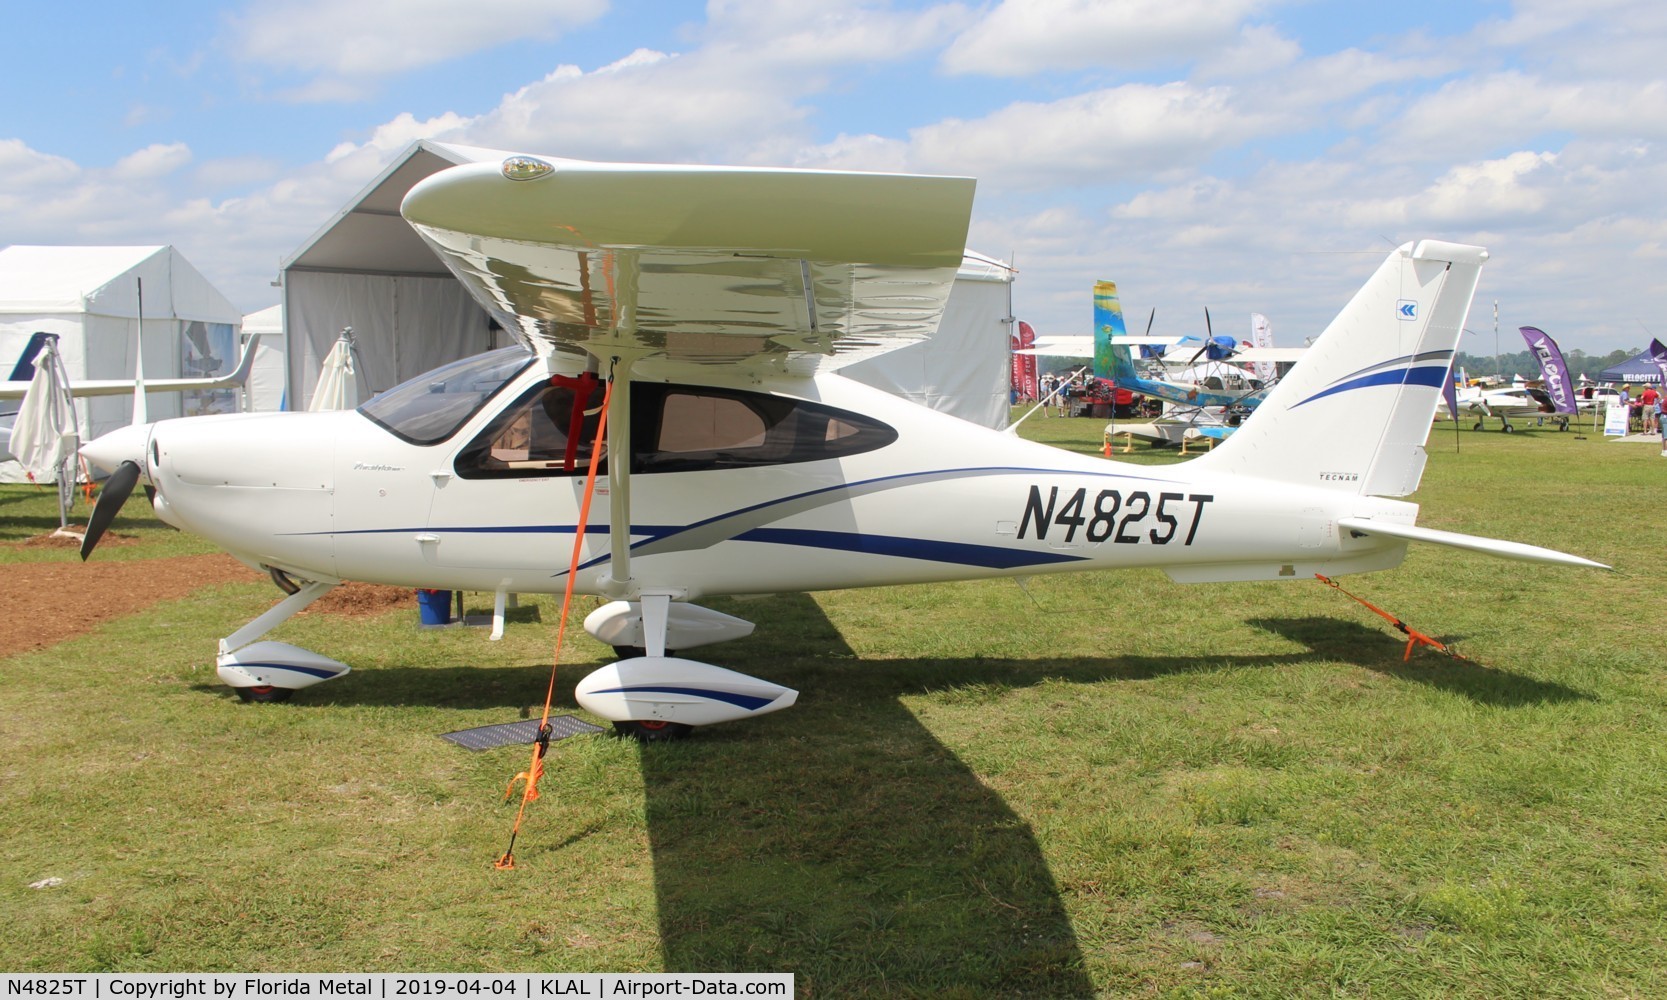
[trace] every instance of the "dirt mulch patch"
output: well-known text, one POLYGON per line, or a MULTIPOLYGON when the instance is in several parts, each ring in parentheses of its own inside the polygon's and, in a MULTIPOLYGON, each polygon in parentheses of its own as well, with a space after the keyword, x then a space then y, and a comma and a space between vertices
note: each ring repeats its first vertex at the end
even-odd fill
MULTIPOLYGON (((161 602, 182 598, 202 588, 229 582, 251 582, 266 579, 228 555, 214 554, 121 562, 92 560, 86 563, 17 563, 0 566, 0 658, 49 646, 88 631, 105 622, 142 611, 161 602)), ((368 618, 396 610, 417 611, 414 591, 409 588, 348 582, 326 594, 304 612, 368 618)), ((14 545, 24 548, 80 544, 71 540, 39 536, 14 545)), ((99 547, 118 542, 115 536, 106 534, 99 547)), ((283 596, 273 589, 274 602, 283 596)))
MULTIPOLYGON (((15 543, 16 547, 29 549, 40 548, 79 548, 86 529, 85 525, 70 524, 67 529, 75 535, 51 533, 34 536, 23 541, 15 543)), ((132 536, 107 531, 98 543, 99 547, 112 546, 120 547, 133 544, 137 539, 132 536)))
POLYGON ((229 582, 248 582, 261 578, 228 555, 218 554, 135 561, 72 563, 16 563, 0 567, 0 657, 49 646, 87 631, 109 620, 137 613, 161 602, 181 598, 204 587, 229 582))
POLYGON ((322 613, 353 617, 373 617, 396 610, 409 611, 415 614, 418 607, 413 588, 387 585, 368 584, 349 581, 327 593, 300 614, 322 613))

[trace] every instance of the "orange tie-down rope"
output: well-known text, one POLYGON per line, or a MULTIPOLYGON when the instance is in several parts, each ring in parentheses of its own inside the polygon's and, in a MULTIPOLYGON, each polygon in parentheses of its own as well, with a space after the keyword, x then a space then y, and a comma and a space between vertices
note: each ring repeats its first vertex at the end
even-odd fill
POLYGON ((1316 572, 1315 577, 1322 582, 1360 604, 1389 622, 1399 631, 1408 637, 1402 662, 1409 661, 1415 647, 1422 645, 1430 647, 1443 654, 1455 659, 1470 661, 1450 647, 1433 637, 1413 629, 1400 619, 1365 600, 1345 590, 1333 580, 1316 572))
POLYGON ((524 782, 522 799, 516 815, 507 850, 494 863, 494 869, 505 870, 515 868, 513 849, 528 805, 539 797, 536 785, 543 774, 543 762, 553 732, 549 722, 557 673, 579 564, 582 558, 585 537, 600 459, 605 441, 608 407, 614 383, 611 377, 607 382, 595 438, 590 456, 579 515, 575 529, 575 537, 560 615, 550 678, 531 761, 528 769, 515 775, 506 789, 505 801, 510 797, 517 782, 524 782))

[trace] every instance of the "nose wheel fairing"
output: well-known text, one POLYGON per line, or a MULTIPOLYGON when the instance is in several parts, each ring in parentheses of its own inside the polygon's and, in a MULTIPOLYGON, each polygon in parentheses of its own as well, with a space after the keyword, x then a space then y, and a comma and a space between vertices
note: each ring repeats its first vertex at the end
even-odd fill
MULTIPOLYGON (((262 692, 295 690, 338 677, 350 670, 346 664, 288 643, 256 640, 308 606, 339 584, 335 581, 316 581, 305 584, 258 617, 220 642, 216 666, 220 680, 244 694, 244 689, 254 689, 262 692)), ((280 697, 245 697, 245 701, 277 701, 280 697)))

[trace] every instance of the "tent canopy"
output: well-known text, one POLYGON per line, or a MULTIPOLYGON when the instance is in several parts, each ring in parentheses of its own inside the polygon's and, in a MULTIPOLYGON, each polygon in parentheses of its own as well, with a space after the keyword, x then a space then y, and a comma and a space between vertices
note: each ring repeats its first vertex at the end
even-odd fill
MULTIPOLYGON (((60 352, 68 380, 132 378, 135 366, 133 343, 143 290, 144 369, 148 378, 171 378, 229 371, 236 360, 235 332, 241 313, 172 246, 14 246, 0 249, 0 363, 14 360, 37 330, 58 335, 60 352)), ((79 400, 76 404, 84 437, 89 439, 131 420, 132 398, 113 396, 79 400)), ((148 397, 147 410, 153 419, 205 411, 211 404, 224 407, 235 394, 229 390, 186 397, 179 393, 159 393, 148 397)), ((16 471, 0 468, 0 480, 16 471)))
POLYGON ((13 245, 0 251, 0 317, 27 315, 87 315, 131 319, 139 317, 139 281, 144 289, 143 311, 145 319, 180 319, 236 324, 242 319, 238 310, 171 246, 122 246, 98 247, 13 245))
POLYGON ((1599 376, 1599 381, 1620 383, 1641 382, 1660 382, 1662 373, 1652 358, 1649 350, 1645 350, 1625 361, 1602 371, 1599 376))

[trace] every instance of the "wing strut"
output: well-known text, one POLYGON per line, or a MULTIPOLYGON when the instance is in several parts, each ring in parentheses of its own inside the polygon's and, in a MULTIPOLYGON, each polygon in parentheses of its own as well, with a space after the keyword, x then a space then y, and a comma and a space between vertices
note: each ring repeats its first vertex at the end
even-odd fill
POLYGON ((610 367, 605 405, 607 430, 608 478, 610 513, 610 571, 603 588, 612 596, 623 598, 629 595, 631 580, 630 562, 631 530, 630 481, 629 470, 632 448, 630 361, 615 356, 610 367))

